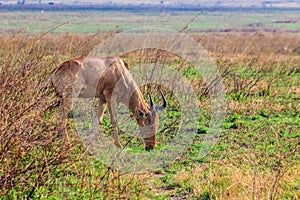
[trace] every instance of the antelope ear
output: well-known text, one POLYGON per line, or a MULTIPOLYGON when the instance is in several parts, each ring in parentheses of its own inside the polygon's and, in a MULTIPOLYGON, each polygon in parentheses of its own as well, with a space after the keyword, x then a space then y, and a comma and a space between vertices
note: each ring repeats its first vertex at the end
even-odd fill
POLYGON ((130 70, 128 63, 126 63, 121 57, 120 60, 121 65, 129 70, 130 70))
POLYGON ((125 66, 129 71, 130 69, 130 68, 128 64, 128 63, 123 60, 125 66))
POLYGON ((145 118, 146 116, 146 114, 142 111, 139 109, 137 111, 137 116, 140 118, 145 118))

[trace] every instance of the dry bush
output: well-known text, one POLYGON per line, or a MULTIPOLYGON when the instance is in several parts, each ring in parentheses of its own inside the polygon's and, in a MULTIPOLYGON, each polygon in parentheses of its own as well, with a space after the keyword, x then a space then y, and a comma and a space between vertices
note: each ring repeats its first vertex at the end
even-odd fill
POLYGON ((69 153, 79 146, 78 145, 64 146, 58 138, 57 119, 53 111, 58 103, 52 90, 47 81, 51 72, 62 60, 80 53, 71 43, 79 38, 71 36, 42 38, 38 36, 17 35, 15 36, 3 36, 0 38, 3 49, 1 49, 0 80, 1 82, 0 93, 1 105, 0 103, 1 117, 0 123, 1 131, 0 139, 1 143, 0 178, 1 195, 8 195, 10 191, 14 191, 19 195, 23 194, 32 196, 37 188, 45 184, 54 175, 52 174, 60 165, 71 161, 69 153), (65 40, 70 42, 65 46, 65 40))
MULTIPOLYGON (((89 156, 73 129, 67 130, 71 137, 70 144, 66 145, 63 140, 58 138, 59 133, 57 115, 58 100, 49 82, 49 78, 53 70, 64 61, 70 59, 87 55, 94 46, 110 34, 84 36, 76 35, 27 35, 22 33, 18 35, 1 35, 0 40, 1 44, 0 55, 0 111, 0 185, 1 191, 0 196, 5 196, 9 198, 36 198, 47 195, 58 196, 68 194, 73 194, 81 184, 82 191, 75 195, 104 196, 124 197, 132 195, 140 195, 144 187, 135 174, 111 175, 116 173, 110 168, 100 164, 98 169, 94 169, 90 164, 93 160, 86 160, 89 156), (68 182, 71 176, 79 177, 72 182, 68 182), (93 189, 85 190, 88 186, 93 189), (95 170, 92 174, 89 170, 95 170), (136 191, 131 187, 137 187, 136 191)), ((74 195, 69 197, 74 199, 74 195)))

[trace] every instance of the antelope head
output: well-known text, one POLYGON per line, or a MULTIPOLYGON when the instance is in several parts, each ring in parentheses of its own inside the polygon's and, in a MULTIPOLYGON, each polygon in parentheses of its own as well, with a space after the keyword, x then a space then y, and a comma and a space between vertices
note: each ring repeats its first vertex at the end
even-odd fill
POLYGON ((154 149, 156 145, 156 134, 158 129, 159 119, 158 112, 161 110, 165 109, 167 106, 167 102, 165 97, 163 93, 160 91, 163 101, 163 105, 155 105, 152 97, 149 93, 150 107, 150 111, 146 113, 140 110, 138 110, 138 117, 143 121, 142 124, 143 124, 140 128, 140 132, 144 140, 145 144, 145 149, 148 151, 154 149))

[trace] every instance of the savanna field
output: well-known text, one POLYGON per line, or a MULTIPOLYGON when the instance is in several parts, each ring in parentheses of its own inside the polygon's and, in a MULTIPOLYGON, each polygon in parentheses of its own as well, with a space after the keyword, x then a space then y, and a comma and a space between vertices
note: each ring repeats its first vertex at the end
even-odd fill
MULTIPOLYGON (((115 28, 110 30, 96 33, 55 33, 44 31, 32 33, 23 30, 13 33, 0 34, 0 191, 1 199, 186 199, 300 199, 300 106, 300 34, 296 31, 267 31, 262 29, 258 31, 206 32, 190 32, 186 33, 206 49, 219 70, 226 92, 226 114, 219 139, 207 156, 199 156, 204 138, 208 131, 212 110, 207 87, 200 73, 192 66, 180 60, 178 56, 167 54, 168 59, 163 60, 184 76, 191 84, 198 99, 197 107, 200 111, 196 137, 184 154, 165 167, 146 172, 123 172, 111 168, 89 153, 77 133, 72 116, 68 117, 68 125, 66 129, 70 138, 70 144, 66 145, 58 136, 58 99, 48 80, 53 70, 66 60, 88 55, 93 48, 102 41, 118 33, 115 28)), ((165 112, 166 118, 157 135, 158 150, 165 145, 174 135, 179 126, 180 110, 177 99, 170 90, 163 88, 170 105, 165 112)), ((133 70, 140 63, 152 59, 156 52, 137 51, 122 56, 133 70)), ((126 130, 120 129, 121 144, 127 144, 135 152, 145 151, 143 140, 126 135, 126 130)), ((105 134, 112 138, 111 125, 107 109, 104 121, 100 126, 105 134)), ((160 96, 156 87, 146 87, 141 88, 147 100, 147 91, 153 91, 154 98, 159 102, 160 96)))

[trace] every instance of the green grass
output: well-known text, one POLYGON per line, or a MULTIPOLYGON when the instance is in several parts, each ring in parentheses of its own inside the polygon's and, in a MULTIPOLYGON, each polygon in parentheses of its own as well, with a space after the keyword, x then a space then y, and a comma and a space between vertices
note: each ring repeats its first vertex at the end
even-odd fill
MULTIPOLYGON (((176 30, 181 30, 192 18, 198 14, 197 12, 179 11, 154 12, 108 11, 98 11, 93 10, 77 12, 67 11, 62 12, 54 11, 49 12, 33 11, 15 11, 11 12, 5 11, 0 14, 1 19, 0 26, 0 31, 16 30, 25 29, 32 33, 36 33, 47 30, 55 26, 68 21, 69 23, 53 31, 57 33, 94 33, 100 31, 105 31, 113 29, 117 26, 124 30, 128 30, 143 27, 161 27, 176 30)), ((280 28, 290 30, 299 30, 299 22, 289 24, 275 23, 273 21, 280 20, 289 19, 291 15, 295 18, 299 17, 298 11, 280 11, 272 10, 265 12, 251 12, 247 13, 236 10, 238 11, 214 12, 205 12, 196 19, 188 26, 192 30, 223 29, 230 28, 247 28, 251 24, 261 24, 261 28, 280 28)))

